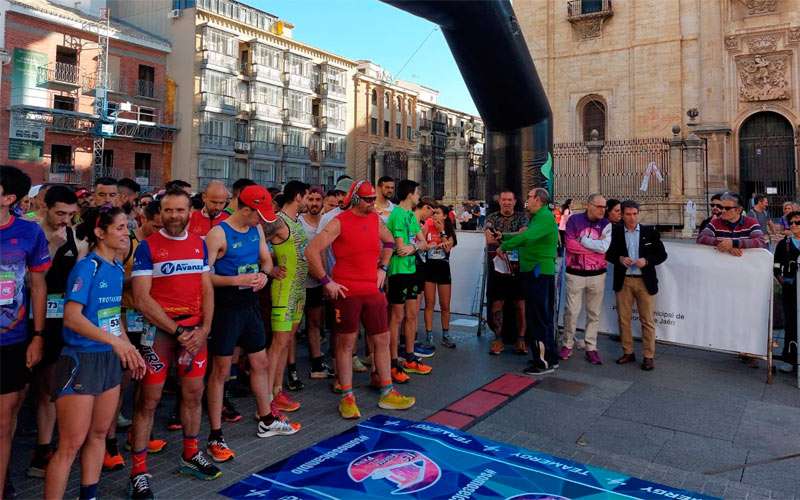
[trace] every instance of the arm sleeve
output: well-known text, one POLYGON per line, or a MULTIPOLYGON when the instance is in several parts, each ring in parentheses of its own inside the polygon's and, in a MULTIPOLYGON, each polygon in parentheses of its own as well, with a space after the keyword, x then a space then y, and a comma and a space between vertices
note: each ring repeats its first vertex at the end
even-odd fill
POLYGON ((581 238, 580 243, 582 246, 591 251, 604 254, 609 249, 611 241, 611 233, 613 226, 609 223, 603 229, 600 239, 593 239, 585 236, 581 238))
POLYGON ((91 289, 93 272, 98 263, 92 257, 86 257, 77 263, 70 274, 68 279, 65 300, 87 305, 89 301, 89 293, 91 289))
POLYGON ((153 274, 153 264, 148 242, 143 240, 137 247, 134 254, 133 265, 131 275, 132 277, 139 276, 148 276, 153 274))
POLYGON ((767 248, 767 243, 764 238, 765 235, 763 231, 760 226, 755 226, 751 232, 749 237, 738 240, 738 248, 748 249, 753 248, 767 248))
POLYGON ((567 222, 565 233, 566 235, 566 247, 568 252, 578 255, 585 255, 592 252, 588 250, 579 242, 579 231, 576 226, 576 219, 570 218, 567 222))
POLYGON ((524 232, 518 234, 514 233, 508 233, 504 234, 504 238, 510 238, 501 244, 501 250, 508 250, 520 247, 526 244, 538 240, 548 235, 548 221, 545 220, 541 222, 531 222, 524 232))
POLYGON ((698 244, 712 246, 716 246, 718 242, 716 236, 712 223, 709 223, 698 235, 696 242, 698 244))
POLYGON ((51 261, 48 249, 48 243, 43 231, 38 225, 34 225, 36 233, 35 233, 33 241, 33 246, 30 253, 27 254, 26 259, 27 260, 26 264, 30 272, 43 272, 49 269, 51 261))

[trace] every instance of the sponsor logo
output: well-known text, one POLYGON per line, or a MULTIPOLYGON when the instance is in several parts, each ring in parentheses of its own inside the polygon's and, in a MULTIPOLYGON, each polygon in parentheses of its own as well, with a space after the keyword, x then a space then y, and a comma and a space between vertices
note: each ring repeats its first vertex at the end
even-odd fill
POLYGON ((165 365, 160 359, 157 353, 149 346, 141 346, 141 352, 142 356, 148 366, 148 370, 152 373, 157 373, 164 369, 165 365))
POLYGON ((73 285, 72 290, 72 292, 76 292, 80 291, 83 285, 83 279, 80 277, 78 277, 73 285))
POLYGON ((108 283, 105 281, 100 281, 98 285, 99 288, 104 289, 108 287, 108 283))
POLYGON ((204 266, 202 260, 191 260, 171 261, 162 263, 159 268, 160 275, 165 276, 176 274, 197 273, 202 272, 204 266))
POLYGON ((397 486, 390 493, 394 495, 415 493, 433 486, 441 478, 441 468, 432 460, 418 451, 402 449, 388 449, 374 451, 363 455, 351 462, 348 467, 348 475, 354 481, 361 483, 369 479, 377 481, 387 481, 397 486))
POLYGON ((547 493, 525 493, 510 497, 505 500, 570 500, 569 498, 558 495, 551 494, 547 493))
POLYGON ((205 364, 206 360, 195 360, 195 364, 199 367, 198 368, 202 369, 205 364))

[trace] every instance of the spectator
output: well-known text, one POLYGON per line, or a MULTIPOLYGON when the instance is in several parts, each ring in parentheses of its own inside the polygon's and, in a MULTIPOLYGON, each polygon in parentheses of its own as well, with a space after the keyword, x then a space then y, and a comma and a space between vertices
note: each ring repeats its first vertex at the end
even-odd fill
POLYGON ((137 218, 137 199, 141 190, 141 186, 131 178, 123 178, 118 181, 118 195, 119 199, 118 204, 125 212, 128 219, 128 228, 132 231, 138 227, 137 218))
POLYGON ((616 199, 609 199, 606 203, 605 218, 612 224, 619 224, 622 220, 622 215, 621 202, 616 199))
POLYGON ((765 240, 768 240, 768 233, 770 230, 770 220, 768 210, 768 200, 766 196, 762 194, 755 194, 754 197, 755 203, 753 207, 749 212, 748 216, 757 220, 759 225, 764 233, 765 240))
POLYGON ((558 365, 558 356, 555 338, 554 312, 555 294, 555 264, 558 242, 558 232, 552 212, 548 209, 549 195, 545 189, 535 188, 528 193, 527 207, 532 215, 526 231, 517 235, 503 235, 504 240, 498 253, 518 248, 520 255, 520 270, 525 295, 526 339, 531 348, 532 358, 524 372, 533 375, 538 375, 550 372, 558 365))
POLYGON ((559 227, 560 243, 562 248, 565 247, 566 242, 565 238, 566 232, 566 225, 570 216, 572 215, 571 206, 572 199, 568 198, 561 206, 561 216, 559 222, 558 220, 559 227))
POLYGON ((623 355, 617 359, 616 364, 624 364, 635 361, 631 328, 634 300, 636 304, 642 329, 643 357, 642 370, 649 371, 654 368, 655 338, 655 325, 654 314, 655 296, 658 291, 658 282, 655 267, 665 261, 668 256, 657 229, 639 225, 639 205, 635 201, 627 200, 621 204, 623 224, 613 226, 611 245, 605 258, 614 265, 613 287, 616 294, 616 298, 619 327, 623 350, 623 355))
POLYGON ((560 352, 561 359, 566 360, 571 357, 574 344, 576 321, 585 297, 586 323, 585 332, 586 358, 591 364, 598 365, 602 364, 596 345, 597 332, 599 325, 606 271, 605 253, 610 246, 612 225, 605 219, 606 201, 600 193, 593 193, 587 199, 587 208, 585 213, 573 215, 567 224, 566 231, 566 304, 564 318, 563 345, 560 352))
POLYGON ((800 256, 800 211, 793 211, 784 217, 788 220, 791 234, 783 238, 776 247, 774 261, 774 274, 782 288, 782 300, 785 322, 785 334, 782 354, 776 358, 792 366, 788 369, 781 369, 787 373, 796 373, 798 368, 797 350, 797 263, 800 256))
POLYGON ((479 207, 478 226, 481 231, 484 227, 485 222, 486 218, 486 207, 484 203, 480 201, 479 207))
POLYGON ((792 212, 797 210, 797 205, 791 201, 787 201, 782 204, 782 215, 777 222, 770 221, 768 224, 770 225, 772 233, 784 237, 789 236, 792 234, 788 215, 792 212))
POLYGON ((742 250, 750 248, 766 248, 766 243, 763 232, 756 219, 743 215, 740 195, 734 193, 726 192, 720 197, 721 207, 721 213, 719 217, 712 219, 699 235, 697 239, 698 244, 716 247, 718 251, 731 254, 738 257, 742 255, 742 250))
POLYGON ((394 196, 395 188, 395 182, 393 178, 388 176, 384 176, 377 180, 377 197, 375 205, 375 210, 385 224, 396 205, 390 200, 394 196))
POLYGON ((716 193, 711 197, 710 202, 711 215, 702 221, 699 228, 699 232, 702 232, 705 228, 711 221, 713 219, 717 217, 721 214, 721 209, 722 205, 720 200, 723 193, 716 193))

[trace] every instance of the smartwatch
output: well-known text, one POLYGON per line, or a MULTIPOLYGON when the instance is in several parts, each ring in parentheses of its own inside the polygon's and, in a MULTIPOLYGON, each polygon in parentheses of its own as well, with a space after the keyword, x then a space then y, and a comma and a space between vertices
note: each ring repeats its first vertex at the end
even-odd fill
POLYGON ((187 330, 183 327, 184 326, 178 325, 174 332, 174 336, 178 337, 179 336, 187 330))

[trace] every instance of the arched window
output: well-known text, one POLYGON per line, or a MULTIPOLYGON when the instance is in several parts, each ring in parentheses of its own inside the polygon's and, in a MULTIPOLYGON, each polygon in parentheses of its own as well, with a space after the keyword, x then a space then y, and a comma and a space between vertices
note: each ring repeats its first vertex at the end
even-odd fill
POLYGON ((582 135, 584 141, 590 141, 591 130, 597 130, 599 134, 598 140, 605 140, 606 136, 606 105, 601 99, 590 99, 581 107, 582 135))
POLYGON ((373 105, 377 105, 377 91, 376 89, 372 89, 371 94, 371 104, 373 105))

